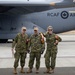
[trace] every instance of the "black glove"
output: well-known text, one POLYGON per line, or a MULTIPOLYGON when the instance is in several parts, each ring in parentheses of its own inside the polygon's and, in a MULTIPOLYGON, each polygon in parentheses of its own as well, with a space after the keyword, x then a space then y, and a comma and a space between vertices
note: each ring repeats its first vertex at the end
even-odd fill
POLYGON ((44 53, 44 49, 42 49, 41 52, 42 55, 44 53))

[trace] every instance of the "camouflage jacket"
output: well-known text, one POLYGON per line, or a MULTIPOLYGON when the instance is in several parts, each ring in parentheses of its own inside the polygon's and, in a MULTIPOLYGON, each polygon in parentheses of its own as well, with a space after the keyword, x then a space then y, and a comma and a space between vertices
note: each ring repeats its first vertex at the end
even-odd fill
POLYGON ((28 35, 26 34, 25 33, 24 38, 21 33, 18 33, 13 42, 12 47, 13 49, 15 46, 15 50, 19 52, 26 52, 27 50, 27 43, 28 35))
POLYGON ((47 46, 47 50, 52 49, 56 49, 57 51, 57 46, 58 44, 55 45, 57 39, 60 43, 61 39, 58 35, 56 35, 54 32, 51 36, 48 32, 43 35, 46 37, 47 46), (55 37, 57 36, 58 38, 55 37))
POLYGON ((43 43, 41 43, 41 35, 39 34, 38 33, 35 37, 34 33, 33 35, 31 35, 29 44, 28 45, 30 48, 31 46, 31 52, 41 52, 42 49, 45 49, 45 44, 43 43))

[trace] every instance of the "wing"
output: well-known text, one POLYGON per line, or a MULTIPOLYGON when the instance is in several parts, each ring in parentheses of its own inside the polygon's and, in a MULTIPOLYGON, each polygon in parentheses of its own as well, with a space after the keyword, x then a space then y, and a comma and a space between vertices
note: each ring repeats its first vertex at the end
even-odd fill
POLYGON ((41 0, 0 0, 0 13, 7 14, 26 14, 30 13, 43 11, 51 9, 50 4, 48 1, 43 1, 45 0, 41 1, 43 0, 39 1, 41 0))
POLYGON ((0 13, 3 14, 26 14, 30 13, 43 11, 50 10, 56 8, 62 8, 71 7, 75 7, 75 1, 73 0, 0 0, 0 13))
POLYGON ((18 14, 20 15, 23 14, 21 15, 31 13, 44 11, 52 9, 50 6, 0 6, 0 14, 18 14))

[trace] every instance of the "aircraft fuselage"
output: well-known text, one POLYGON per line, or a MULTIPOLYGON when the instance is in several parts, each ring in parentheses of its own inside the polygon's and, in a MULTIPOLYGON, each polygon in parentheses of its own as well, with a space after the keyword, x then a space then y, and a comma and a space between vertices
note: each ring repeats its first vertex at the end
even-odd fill
POLYGON ((47 28, 49 25, 53 26, 55 34, 56 33, 60 33, 66 31, 72 30, 75 29, 75 13, 74 13, 75 11, 75 7, 71 7, 73 8, 68 8, 54 9, 41 12, 37 12, 28 14, 16 15, 12 15, 12 14, 10 15, 0 14, 0 39, 13 39, 16 35, 17 33, 21 31, 21 27, 24 26, 28 27, 27 28, 27 32, 29 35, 33 33, 33 28, 34 26, 38 26, 39 27, 39 31, 41 32, 45 32, 47 28), (70 11, 74 11, 73 13, 70 13, 70 11))

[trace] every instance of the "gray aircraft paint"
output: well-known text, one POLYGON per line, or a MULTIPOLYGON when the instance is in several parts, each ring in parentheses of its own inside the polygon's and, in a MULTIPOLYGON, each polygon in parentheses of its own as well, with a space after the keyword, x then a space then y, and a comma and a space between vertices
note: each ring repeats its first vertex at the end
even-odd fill
POLYGON ((32 34, 33 32, 33 27, 35 26, 39 27, 39 31, 41 32, 45 32, 48 26, 51 25, 53 26, 55 34, 56 33, 72 30, 75 29, 75 13, 69 13, 69 11, 74 11, 75 9, 75 7, 72 8, 68 8, 62 9, 64 8, 60 9, 55 9, 42 12, 34 13, 26 15, 17 15, 13 16, 9 15, 1 15, 0 18, 0 36, 1 34, 0 38, 14 38, 17 33, 20 32, 22 26, 26 26, 27 28, 27 32, 28 34, 32 34), (66 19, 64 19, 61 17, 61 13, 64 11, 67 11, 69 15, 66 19), (49 14, 53 13, 52 14, 52 15, 49 14))
MULTIPOLYGON (((75 0, 73 3, 73 0, 63 0, 63 2, 60 2, 56 3, 56 5, 52 7, 53 6, 48 5, 50 4, 49 1, 49 0, 48 1, 47 3, 43 2, 45 3, 41 2, 40 5, 38 1, 36 4, 36 5, 35 7, 35 2, 34 2, 31 4, 27 6, 26 7, 27 3, 25 3, 25 5, 23 5, 24 7, 9 7, 10 4, 11 4, 11 6, 15 6, 14 3, 12 4, 10 2, 8 5, 8 1, 6 5, 0 3, 0 5, 4 5, 5 7, 6 8, 4 9, 1 8, 5 8, 4 7, 0 7, 1 10, 0 11, 0 39, 13 39, 16 35, 17 33, 21 31, 21 27, 24 26, 28 27, 27 28, 27 34, 31 35, 33 33, 33 29, 35 25, 36 26, 39 28, 39 32, 45 32, 48 26, 51 25, 53 26, 55 34, 56 33, 60 33, 66 31, 72 30, 75 29, 75 13, 69 13, 69 11, 75 11, 75 0), (7 7, 5 6, 9 6, 8 7, 7 7)), ((20 5, 19 3, 18 5, 20 5)))

